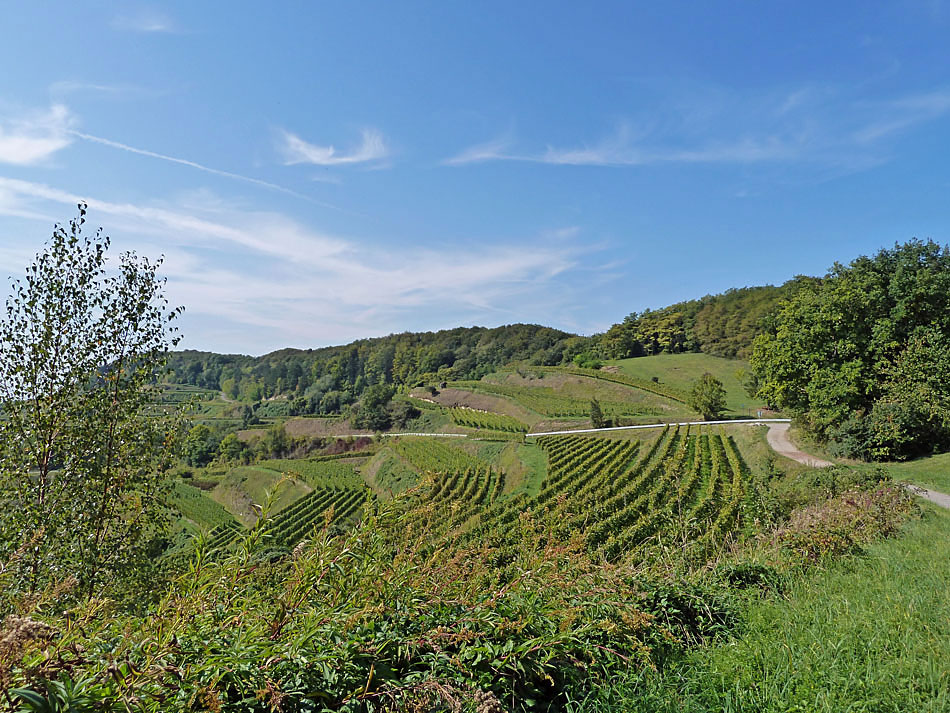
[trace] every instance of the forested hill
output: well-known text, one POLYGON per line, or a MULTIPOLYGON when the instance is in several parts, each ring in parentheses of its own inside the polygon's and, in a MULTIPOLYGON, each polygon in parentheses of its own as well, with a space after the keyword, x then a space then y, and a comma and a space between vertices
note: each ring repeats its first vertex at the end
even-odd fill
POLYGON ((334 413, 358 396, 368 386, 380 383, 413 384, 454 379, 478 379, 502 366, 513 363, 556 365, 570 361, 587 347, 589 339, 539 325, 514 324, 495 328, 473 327, 421 333, 405 333, 357 341, 347 345, 308 350, 284 349, 259 357, 192 351, 175 352, 170 356, 168 381, 223 391, 232 398, 250 402, 285 394, 296 402, 294 410, 300 413, 334 413))
POLYGON ((397 334, 318 349, 283 349, 258 357, 194 351, 177 352, 171 355, 169 381, 222 391, 230 397, 248 403, 283 395, 290 401, 293 413, 333 414, 360 396, 366 387, 376 384, 414 385, 439 381, 477 379, 501 367, 516 364, 553 366, 579 361, 587 365, 598 360, 692 351, 732 358, 748 358, 753 338, 763 330, 763 319, 809 278, 797 278, 782 285, 741 288, 631 315, 602 334, 584 337, 537 325, 516 324, 494 328, 462 327, 434 332, 397 334))
POLYGON ((790 297, 803 283, 813 278, 799 277, 780 286, 761 286, 732 289, 717 295, 708 295, 699 299, 682 302, 657 310, 648 310, 641 313, 633 313, 598 337, 596 351, 600 357, 616 359, 664 353, 701 352, 721 357, 746 359, 751 353, 752 341, 763 329, 763 318, 775 311, 781 300, 790 297))

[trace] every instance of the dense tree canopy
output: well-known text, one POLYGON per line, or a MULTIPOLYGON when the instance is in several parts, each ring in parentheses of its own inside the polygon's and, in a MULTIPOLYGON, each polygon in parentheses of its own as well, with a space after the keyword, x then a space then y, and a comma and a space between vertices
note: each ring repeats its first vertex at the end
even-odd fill
POLYGON ((775 309, 780 299, 796 290, 798 280, 793 280, 780 287, 767 286, 732 289, 717 295, 708 295, 700 299, 678 303, 658 310, 648 310, 628 315, 621 323, 613 325, 606 333, 596 338, 597 350, 605 358, 625 358, 656 354, 696 351, 729 358, 748 358, 754 337, 762 330, 763 318, 775 309))
POLYGON ((803 281, 793 296, 781 305, 764 334, 756 339, 751 362, 759 381, 760 395, 773 405, 792 411, 817 438, 831 442, 840 454, 876 458, 906 458, 950 446, 950 280, 950 251, 931 241, 914 240, 868 257, 861 256, 846 266, 836 263, 825 278, 803 281))
POLYGON ((171 357, 168 380, 226 392, 229 397, 249 402, 281 396, 288 400, 278 403, 288 412, 276 415, 337 413, 357 400, 370 385, 412 385, 454 379, 477 379, 501 366, 516 363, 555 365, 567 363, 584 350, 590 339, 535 325, 516 324, 490 329, 479 327, 459 328, 437 332, 395 334, 382 338, 361 340, 348 345, 310 350, 286 349, 259 357, 190 351, 178 352, 171 357))
POLYGON ((722 382, 710 373, 705 372, 694 384, 688 396, 688 405, 706 420, 714 420, 719 417, 726 408, 726 392, 722 382))

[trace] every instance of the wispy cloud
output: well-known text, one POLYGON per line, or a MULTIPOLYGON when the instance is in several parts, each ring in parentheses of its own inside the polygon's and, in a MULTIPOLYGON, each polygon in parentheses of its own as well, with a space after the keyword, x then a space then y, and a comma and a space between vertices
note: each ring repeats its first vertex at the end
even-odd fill
POLYGON ((208 173, 245 182, 285 193, 309 200, 310 198, 278 184, 240 174, 210 167, 194 161, 155 152, 146 149, 138 148, 119 142, 77 131, 71 129, 70 134, 84 140, 146 157, 157 159, 185 166, 208 173))
POLYGON ((19 165, 30 165, 42 162, 72 142, 70 127, 75 121, 66 106, 55 104, 45 111, 30 113, 6 120, 0 119, 0 163, 19 165))
MULTIPOLYGON (((199 194, 171 205, 159 204, 138 205, 88 198, 90 220, 106 222, 118 248, 132 248, 146 254, 165 253, 170 299, 186 305, 192 346, 230 348, 259 353, 293 343, 309 346, 333 343, 410 328, 437 328, 473 323, 522 321, 535 307, 537 318, 563 310, 569 289, 553 289, 551 284, 578 270, 582 256, 591 254, 589 243, 581 240, 576 226, 526 236, 522 241, 477 240, 478 248, 381 247, 378 240, 367 241, 324 234, 279 213, 251 211, 199 194)), ((82 198, 76 193, 37 183, 0 177, 0 215, 40 216, 73 207, 82 198)))
POLYGON ((866 125, 856 131, 854 137, 860 143, 874 142, 926 122, 937 119, 950 113, 950 89, 900 97, 894 101, 868 104, 876 116, 866 125))
POLYGON ((668 163, 696 164, 812 163, 851 167, 857 170, 878 163, 883 159, 874 152, 885 142, 921 125, 950 115, 950 88, 873 102, 852 97, 834 88, 806 86, 787 92, 748 97, 732 96, 721 91, 698 92, 695 106, 682 98, 652 108, 649 116, 639 117, 638 126, 649 126, 649 130, 631 131, 631 122, 621 123, 615 131, 594 142, 571 146, 549 146, 532 150, 508 137, 474 145, 443 161, 445 165, 459 166, 490 161, 509 161, 572 166, 637 166, 668 163))
POLYGON ((177 31, 175 23, 166 14, 151 8, 141 8, 137 10, 125 12, 114 17, 111 23, 112 28, 116 30, 144 33, 168 33, 177 31))
POLYGON ((730 141, 716 141, 688 148, 631 145, 625 137, 623 130, 595 144, 576 147, 549 147, 538 153, 518 153, 510 151, 510 143, 497 141, 473 146, 442 162, 454 166, 498 160, 572 166, 633 166, 664 163, 747 163, 785 159, 795 156, 795 146, 784 140, 776 137, 755 138, 745 137, 730 141))
POLYGON ((309 143, 295 134, 284 130, 280 131, 278 149, 283 157, 285 165, 306 164, 329 166, 378 162, 388 157, 389 151, 381 133, 374 129, 363 129, 361 144, 348 153, 337 151, 333 145, 322 146, 309 143))
POLYGON ((75 94, 89 94, 94 93, 101 96, 123 97, 128 96, 140 97, 144 95, 158 95, 162 92, 130 84, 109 84, 78 80, 60 80, 49 84, 49 94, 55 98, 62 98, 75 94))
POLYGON ((513 155, 509 152, 513 142, 510 138, 498 138, 487 142, 474 145, 462 151, 458 154, 443 161, 443 165, 461 165, 498 160, 518 160, 519 157, 513 155))

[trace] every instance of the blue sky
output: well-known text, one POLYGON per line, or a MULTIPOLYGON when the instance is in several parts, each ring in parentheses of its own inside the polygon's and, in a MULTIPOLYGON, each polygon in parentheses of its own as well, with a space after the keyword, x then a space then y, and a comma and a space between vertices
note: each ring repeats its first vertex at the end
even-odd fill
POLYGON ((90 224, 103 226, 117 249, 164 256, 169 298, 187 308, 181 323, 187 347, 259 354, 284 346, 313 347, 402 331, 533 321, 585 334, 603 330, 629 313, 740 286, 782 282, 797 274, 823 274, 829 266, 915 236, 950 241, 950 2, 559 3, 555 2, 11 3, 0 28, 0 275, 19 275, 57 223, 70 219, 80 198, 90 202, 90 224))

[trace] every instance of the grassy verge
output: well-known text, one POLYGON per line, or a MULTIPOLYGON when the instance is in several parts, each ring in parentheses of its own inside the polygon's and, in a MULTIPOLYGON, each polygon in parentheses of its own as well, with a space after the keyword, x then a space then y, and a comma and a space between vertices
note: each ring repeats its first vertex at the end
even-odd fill
POLYGON ((733 712, 794 711, 822 712, 859 711, 910 711, 933 712, 950 710, 950 600, 950 513, 926 505, 924 518, 907 523, 902 537, 870 545, 862 556, 841 560, 826 570, 792 581, 784 598, 764 601, 750 606, 746 627, 740 636, 709 649, 695 652, 663 672, 629 680, 606 698, 602 695, 576 707, 574 711, 618 709, 661 712, 722 711, 733 712))
POLYGON ((906 480, 914 484, 946 493, 950 493, 950 453, 947 453, 903 463, 891 463, 886 466, 894 479, 906 480))

